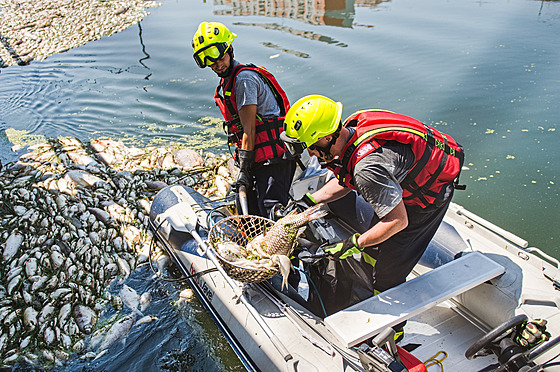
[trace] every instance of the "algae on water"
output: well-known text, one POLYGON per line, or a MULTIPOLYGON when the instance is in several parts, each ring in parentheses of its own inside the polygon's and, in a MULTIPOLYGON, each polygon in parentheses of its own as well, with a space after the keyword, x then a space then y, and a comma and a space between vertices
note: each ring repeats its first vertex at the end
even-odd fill
POLYGON ((5 134, 8 139, 13 145, 20 146, 28 146, 40 143, 46 142, 46 137, 42 135, 35 135, 29 134, 29 131, 23 130, 17 130, 13 128, 5 129, 5 134))

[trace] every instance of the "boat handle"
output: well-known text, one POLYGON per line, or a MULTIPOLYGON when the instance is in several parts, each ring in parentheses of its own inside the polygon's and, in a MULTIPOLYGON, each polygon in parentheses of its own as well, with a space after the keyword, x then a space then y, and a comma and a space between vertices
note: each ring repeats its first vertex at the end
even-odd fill
POLYGON ((547 254, 538 248, 534 247, 529 247, 524 249, 526 252, 531 253, 535 253, 537 254, 550 263, 556 265, 556 268, 560 269, 560 261, 557 259, 547 254))

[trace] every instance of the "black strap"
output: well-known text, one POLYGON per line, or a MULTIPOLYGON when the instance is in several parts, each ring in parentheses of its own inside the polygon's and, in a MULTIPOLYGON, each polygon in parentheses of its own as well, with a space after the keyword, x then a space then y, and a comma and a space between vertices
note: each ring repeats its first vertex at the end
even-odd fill
MULTIPOLYGON (((407 188, 408 191, 411 191, 411 195, 410 195, 403 199, 408 200, 413 199, 417 197, 425 204, 425 195, 434 197, 434 198, 438 196, 438 194, 430 189, 434 182, 436 181, 443 170, 447 162, 449 155, 445 150, 441 159, 437 169, 425 183, 422 187, 418 187, 418 184, 414 181, 413 183, 415 187, 407 188)), ((436 150, 434 145, 427 145, 426 150, 429 146, 431 148, 429 152, 431 153, 436 150)), ((449 148, 447 138, 443 135, 445 146, 449 148)), ((421 164, 416 165, 415 169, 422 169, 427 163, 422 163, 420 168, 417 167, 421 164)), ((433 137, 432 133, 431 128, 427 127, 429 128, 429 137, 433 137)), ((406 180, 410 174, 404 179, 406 180)), ((416 175, 420 172, 416 172, 415 171, 416 175)), ((406 184, 402 187, 405 188, 406 184)), ((415 175, 414 179, 417 177, 415 175)), ((426 154, 426 151, 423 153, 426 154)))
POLYGON ((415 181, 416 178, 426 165, 430 158, 434 148, 433 144, 436 142, 433 139, 433 133, 430 127, 426 126, 427 132, 427 143, 423 153, 417 163, 401 183, 402 188, 413 193, 419 188, 415 181), (429 140, 432 138, 432 141, 429 140), (430 146, 430 142, 432 143, 430 146))

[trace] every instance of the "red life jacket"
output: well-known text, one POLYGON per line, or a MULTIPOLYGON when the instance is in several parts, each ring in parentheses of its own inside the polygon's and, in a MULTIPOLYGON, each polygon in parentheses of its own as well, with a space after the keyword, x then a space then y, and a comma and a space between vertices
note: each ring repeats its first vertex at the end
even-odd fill
POLYGON ((272 91, 280 108, 280 116, 276 118, 263 120, 257 114, 256 123, 255 154, 255 162, 259 163, 269 159, 281 157, 286 150, 283 142, 280 138, 280 133, 284 130, 283 123, 284 118, 290 106, 287 96, 272 74, 263 67, 258 67, 251 64, 245 65, 239 64, 233 69, 232 76, 226 86, 222 78, 215 92, 215 100, 225 120, 224 125, 224 131, 227 126, 228 142, 229 145, 235 144, 237 148, 241 148, 243 133, 243 128, 241 124, 237 108, 235 94, 234 90, 236 77, 239 72, 243 70, 249 70, 257 72, 272 91), (219 94, 222 89, 223 96, 219 94))
POLYGON ((410 117, 383 110, 363 110, 355 113, 345 120, 344 126, 356 126, 356 131, 343 150, 343 155, 339 165, 328 165, 339 180, 340 184, 355 190, 352 180, 352 174, 355 166, 362 158, 371 153, 388 141, 396 141, 410 145, 415 157, 413 166, 401 184, 403 191, 403 202, 409 206, 418 205, 424 208, 430 205, 440 205, 443 200, 447 185, 452 185, 458 189, 464 189, 463 185, 458 185, 458 179, 464 160, 463 148, 451 137, 410 117))

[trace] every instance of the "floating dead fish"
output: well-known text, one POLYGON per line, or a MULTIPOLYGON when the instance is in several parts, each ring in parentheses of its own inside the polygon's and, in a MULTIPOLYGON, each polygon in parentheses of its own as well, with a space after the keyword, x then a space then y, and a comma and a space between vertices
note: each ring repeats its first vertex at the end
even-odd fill
POLYGON ((81 332, 86 334, 90 334, 95 327, 97 320, 97 316, 95 312, 90 308, 86 306, 82 305, 76 305, 73 310, 73 315, 77 325, 81 332))
POLYGON ((37 324, 37 317, 38 313, 34 308, 30 306, 31 307, 27 307, 24 313, 23 317, 24 325, 30 329, 33 330, 37 324))
POLYGON ((140 311, 143 312, 144 312, 151 302, 152 296, 150 292, 144 292, 140 297, 139 303, 140 305, 140 311))
POLYGON ((94 207, 91 207, 87 210, 91 213, 100 221, 104 223, 106 225, 113 225, 115 221, 111 218, 110 214, 102 209, 94 207))
POLYGON ((76 184, 85 187, 93 187, 96 183, 103 184, 107 183, 101 178, 84 171, 78 170, 69 170, 66 175, 76 184))
POLYGON ((148 181, 150 182, 146 182, 147 187, 152 190, 159 190, 164 188, 168 186, 167 183, 160 181, 148 181))
POLYGON ((190 169, 201 166, 204 166, 204 160, 200 154, 193 150, 188 148, 184 148, 176 151, 173 155, 174 162, 179 165, 185 169, 190 169))
POLYGON ((194 295, 194 291, 190 288, 189 288, 182 290, 179 294, 179 298, 176 303, 178 305, 189 302, 193 297, 194 295))
POLYGON ((153 321, 158 319, 157 317, 149 315, 147 315, 143 317, 136 322, 136 325, 147 323, 149 323, 153 321))
POLYGON ((99 347, 98 352, 101 352, 108 349, 112 345, 126 335, 127 335, 130 330, 135 323, 136 319, 136 313, 134 313, 129 315, 122 318, 114 324, 111 327, 107 333, 103 341, 99 347))
POLYGON ((123 302, 123 304, 135 312, 140 313, 138 309, 138 308, 140 301, 140 297, 136 291, 128 286, 127 285, 123 285, 122 289, 121 289, 119 294, 123 302))
POLYGON ((9 261, 17 254, 20 247, 23 242, 24 236, 19 233, 15 232, 10 235, 6 241, 3 252, 4 261, 9 261))

